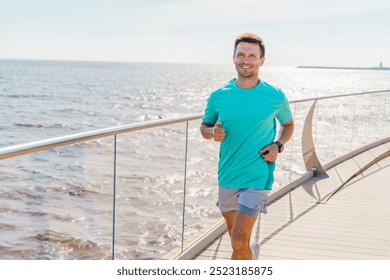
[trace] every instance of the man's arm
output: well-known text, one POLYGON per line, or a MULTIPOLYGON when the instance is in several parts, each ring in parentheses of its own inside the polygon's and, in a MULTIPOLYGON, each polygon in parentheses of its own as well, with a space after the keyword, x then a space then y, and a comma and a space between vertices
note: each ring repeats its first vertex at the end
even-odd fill
POLYGON ((292 118, 291 120, 286 123, 282 124, 278 134, 278 136, 275 141, 279 141, 284 145, 291 139, 294 131, 294 122, 292 118))
POLYGON ((200 130, 203 137, 208 140, 210 139, 214 139, 217 142, 221 142, 224 140, 225 134, 225 129, 221 128, 222 124, 221 122, 217 122, 214 126, 208 123, 205 123, 203 121, 200 127, 200 130))
MULTIPOLYGON (((284 145, 290 140, 293 134, 294 130, 294 122, 292 118, 291 120, 283 124, 282 123, 277 138, 276 136, 276 141, 279 141, 284 145)), ((267 155, 263 155, 264 160, 265 160, 269 162, 273 162, 277 160, 278 152, 278 146, 275 144, 271 144, 261 149, 260 153, 265 153, 263 152, 269 151, 267 155)))

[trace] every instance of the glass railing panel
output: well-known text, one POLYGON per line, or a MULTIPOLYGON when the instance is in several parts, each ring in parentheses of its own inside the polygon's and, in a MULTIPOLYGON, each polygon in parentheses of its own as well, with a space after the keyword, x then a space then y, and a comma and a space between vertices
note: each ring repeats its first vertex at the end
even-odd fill
POLYGON ((328 162, 334 158, 334 153, 339 131, 338 130, 336 125, 337 123, 337 116, 338 102, 336 97, 335 99, 331 99, 319 100, 316 105, 315 112, 315 118, 313 121, 313 135, 317 157, 322 165, 328 162))
POLYGON ((220 144, 212 140, 207 140, 202 137, 200 131, 200 126, 201 120, 189 122, 189 126, 188 135, 189 135, 188 150, 187 179, 185 222, 185 228, 184 235, 186 240, 199 235, 202 230, 210 227, 222 218, 220 213, 216 204, 218 197, 218 170, 219 148, 220 144))
POLYGON ((300 103, 294 103, 290 104, 291 110, 293 115, 294 123, 294 127, 295 127, 293 136, 289 142, 285 146, 285 148, 282 154, 279 154, 276 166, 275 175, 275 181, 274 188, 278 188, 285 185, 294 180, 298 178, 307 171, 306 170, 302 155, 302 148, 301 141, 303 129, 307 114, 309 112, 312 102, 302 102, 300 103))
POLYGON ((382 97, 383 107, 383 112, 384 110, 382 121, 382 138, 390 136, 390 94, 389 92, 387 93, 383 93, 382 97))
MULTIPOLYGON (((337 98, 331 101, 337 102, 334 109, 335 113, 335 117, 332 123, 334 135, 333 139, 330 142, 331 146, 333 146, 333 155, 332 159, 336 158, 351 152, 352 146, 352 142, 354 131, 356 116, 355 96, 350 96, 348 97, 341 97, 337 98)), ((325 100, 328 102, 331 100, 325 100)), ((326 113, 326 111, 323 112, 326 113)))
POLYGON ((367 143, 370 143, 390 135, 390 104, 390 93, 376 93, 371 95, 368 103, 369 109, 369 116, 367 122, 368 122, 367 139, 367 143))
POLYGON ((0 161, 1 174, 0 179, 0 238, 5 241, 0 255, 0 259, 105 259, 111 257, 112 192, 113 174, 112 139, 100 139, 100 140, 43 151, 14 158, 5 159, 0 161))
POLYGON ((185 143, 185 125, 182 123, 143 130, 117 136, 116 217, 116 228, 115 259, 158 259, 173 248, 181 243, 183 198, 185 143))
POLYGON ((313 123, 313 131, 316 130, 314 134, 316 145, 316 151, 321 163, 326 164, 334 159, 350 152, 358 148, 380 139, 389 135, 389 105, 387 99, 388 93, 375 93, 362 95, 342 97, 320 100, 317 105, 316 112, 317 117, 315 123, 313 123))

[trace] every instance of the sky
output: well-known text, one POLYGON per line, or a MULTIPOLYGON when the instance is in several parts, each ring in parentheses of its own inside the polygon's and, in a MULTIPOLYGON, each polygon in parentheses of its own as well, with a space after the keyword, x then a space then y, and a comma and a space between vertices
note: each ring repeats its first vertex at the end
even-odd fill
POLYGON ((264 39, 266 47, 266 65, 277 65, 296 66, 301 65, 326 66, 367 67, 379 66, 380 61, 385 66, 390 67, 390 0, 214 0, 20 0, 0 0, 0 59, 33 59, 144 62, 201 63, 232 63, 233 45, 236 36, 244 32, 253 32, 264 39))

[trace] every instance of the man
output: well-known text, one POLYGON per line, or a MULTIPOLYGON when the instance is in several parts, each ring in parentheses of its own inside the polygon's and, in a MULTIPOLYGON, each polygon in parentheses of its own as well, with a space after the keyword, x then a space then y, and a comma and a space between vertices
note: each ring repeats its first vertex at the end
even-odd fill
POLYGON ((294 130, 294 125, 288 101, 284 94, 278 89, 259 79, 259 69, 265 61, 265 48, 261 38, 251 33, 245 33, 238 36, 235 42, 233 59, 238 76, 212 93, 208 99, 200 130, 204 138, 220 142, 220 156, 218 170, 218 182, 219 186, 218 203, 221 212, 226 221, 228 231, 231 238, 233 251, 232 259, 257 259, 259 247, 256 243, 250 242, 251 233, 260 211, 266 215, 267 197, 274 181, 273 174, 278 154, 283 152, 284 146, 291 138, 294 130), (276 118, 281 125, 279 132, 276 137, 276 118))

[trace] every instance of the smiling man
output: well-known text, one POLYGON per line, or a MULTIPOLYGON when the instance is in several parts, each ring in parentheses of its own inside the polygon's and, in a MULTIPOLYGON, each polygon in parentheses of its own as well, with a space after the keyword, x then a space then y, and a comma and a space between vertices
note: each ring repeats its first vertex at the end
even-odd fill
POLYGON ((294 130, 294 125, 288 101, 282 91, 272 86, 259 78, 259 69, 265 61, 265 48, 262 39, 256 35, 249 33, 245 33, 238 36, 235 41, 233 59, 238 76, 212 93, 208 99, 200 130, 204 138, 220 142, 220 154, 218 170, 218 179, 219 191, 217 204, 226 222, 233 249, 232 259, 258 259, 259 245, 250 239, 253 227, 260 212, 266 214, 267 198, 274 180, 273 175, 278 154, 283 152, 284 146, 291 138, 294 130), (276 119, 280 123, 281 127, 277 136, 276 134, 276 119))

